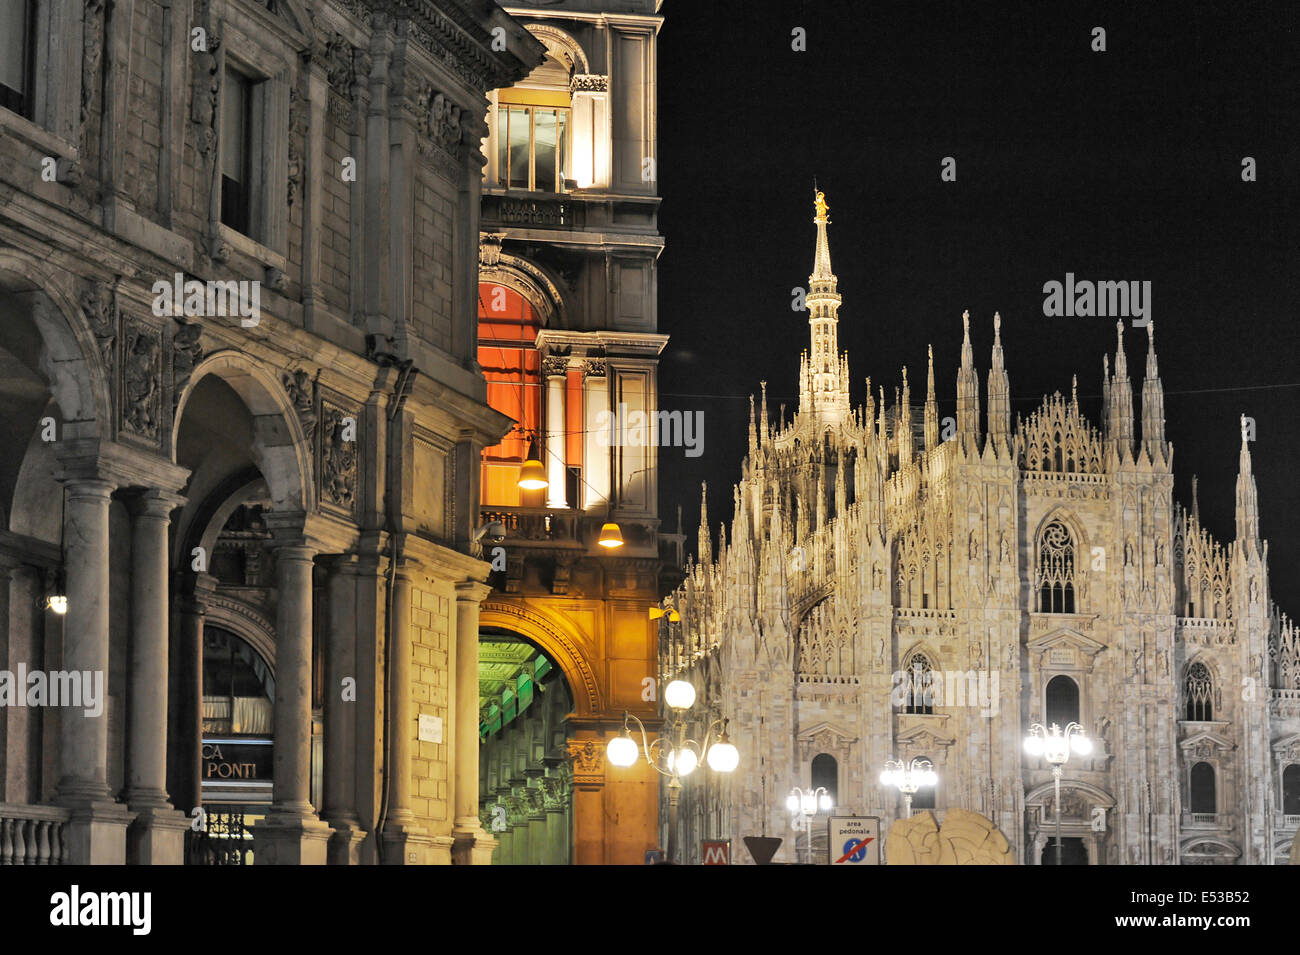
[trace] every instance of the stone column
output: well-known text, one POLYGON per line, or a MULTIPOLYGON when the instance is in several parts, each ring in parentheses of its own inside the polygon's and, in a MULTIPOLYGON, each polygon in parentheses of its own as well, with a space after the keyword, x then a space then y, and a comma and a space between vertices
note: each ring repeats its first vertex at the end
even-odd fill
POLYGON ((336 558, 331 569, 329 588, 328 636, 325 656, 324 735, 325 751, 323 816, 335 831, 330 846, 329 860, 332 865, 358 865, 358 848, 365 835, 360 825, 356 808, 357 776, 357 712, 360 681, 357 670, 356 638, 358 558, 349 555, 336 558))
POLYGON ((609 498, 611 483, 611 445, 616 436, 607 422, 602 430, 600 425, 610 409, 607 365, 605 359, 587 359, 584 364, 584 431, 582 505, 584 509, 604 508, 609 498))
POLYGON ((176 600, 176 618, 169 658, 170 674, 169 685, 170 733, 167 768, 167 789, 175 806, 186 815, 202 802, 202 762, 201 755, 202 721, 201 713, 203 640, 207 598, 215 592, 215 580, 205 573, 199 573, 195 581, 193 595, 176 600))
POLYGON ((64 631, 63 670, 80 672, 83 682, 102 689, 98 714, 81 707, 63 707, 60 713, 58 802, 72 809, 70 821, 64 830, 70 864, 125 864, 127 810, 113 800, 107 784, 107 730, 106 695, 109 660, 109 507, 114 485, 99 479, 75 479, 67 481, 64 506, 64 531, 68 605, 64 631))
POLYGON ((453 859, 456 864, 489 864, 497 842, 481 828, 479 817, 479 762, 480 758, 478 692, 479 605, 492 590, 487 585, 476 581, 464 581, 456 585, 456 611, 454 661, 454 697, 455 707, 453 723, 454 790, 453 859))
POLYGON ((189 824, 185 816, 173 808, 166 791, 169 656, 168 529, 171 511, 183 503, 181 498, 152 489, 137 497, 132 505, 131 609, 132 615, 128 755, 126 800, 137 815, 128 833, 128 859, 129 863, 178 865, 184 862, 184 833, 189 824))
MULTIPOLYGON (((44 575, 32 566, 18 563, 16 557, 0 554, 0 628, 0 668, 16 673, 19 665, 24 663, 29 669, 42 668, 43 630, 42 612, 38 609, 43 595, 42 579, 44 575)), ((40 744, 41 711, 25 706, 7 706, 0 709, 3 743, 0 749, 0 802, 19 803, 40 802, 40 789, 42 748, 40 744)))
POLYGON ((253 827, 255 864, 325 865, 330 828, 318 819, 309 798, 312 725, 311 698, 312 629, 312 576, 315 548, 299 543, 285 543, 275 547, 278 594, 277 622, 276 695, 274 706, 273 804, 267 818, 253 827))
POLYGON ((547 508, 564 508, 568 506, 566 501, 565 390, 568 359, 563 357, 549 357, 544 360, 544 372, 547 379, 546 412, 546 438, 545 442, 548 486, 547 491, 547 508))

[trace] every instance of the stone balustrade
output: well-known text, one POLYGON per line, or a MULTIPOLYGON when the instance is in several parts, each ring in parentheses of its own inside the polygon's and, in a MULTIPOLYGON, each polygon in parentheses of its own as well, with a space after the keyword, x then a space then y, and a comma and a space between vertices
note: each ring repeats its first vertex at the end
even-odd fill
POLYGON ((59 865, 64 863, 66 846, 62 829, 69 818, 69 811, 60 807, 20 805, 0 803, 0 865, 59 865))

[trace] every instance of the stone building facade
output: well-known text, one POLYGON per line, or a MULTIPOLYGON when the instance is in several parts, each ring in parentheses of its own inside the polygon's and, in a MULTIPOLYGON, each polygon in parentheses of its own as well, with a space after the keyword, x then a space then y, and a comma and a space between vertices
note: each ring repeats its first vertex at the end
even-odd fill
POLYGON ((481 619, 483 645, 504 659, 521 638, 553 664, 564 687, 539 682, 544 703, 513 719, 494 719, 493 709, 510 714, 497 674, 483 673, 484 776, 481 807, 484 821, 501 807, 508 809, 501 861, 639 864, 657 841, 658 789, 654 772, 644 765, 612 772, 603 760, 605 741, 621 729, 625 709, 654 724, 656 719, 657 635, 647 613, 664 591, 660 577, 680 567, 680 537, 660 532, 657 469, 683 449, 666 447, 627 426, 643 415, 657 421, 657 366, 668 337, 658 332, 657 261, 664 244, 658 229, 656 70, 661 0, 562 0, 505 6, 546 49, 546 58, 525 80, 490 94, 479 264, 479 355, 492 405, 516 421, 513 430, 482 454, 483 522, 500 521, 504 531, 481 619), (567 814, 573 839, 564 852, 538 853, 538 830, 557 810, 567 814), (528 492, 516 486, 521 465, 530 455, 545 465, 547 488, 528 492), (600 546, 598 538, 607 523, 618 524, 623 543, 614 549, 600 546), (561 720, 551 708, 560 693, 572 702, 561 720))
POLYGON ((1051 768, 1022 749, 1031 725, 1078 722, 1095 744, 1091 756, 1071 756, 1063 777, 1062 830, 1072 860, 1095 864, 1284 863, 1300 820, 1300 673, 1296 627, 1272 601, 1245 419, 1242 430, 1234 541, 1218 543, 1200 523, 1196 501, 1186 509, 1172 499, 1172 445, 1167 441, 1153 327, 1147 326, 1139 401, 1135 402, 1121 325, 1114 359, 1106 358, 1100 429, 1082 416, 1076 393, 1051 395, 1026 420, 1012 419, 997 315, 984 420, 967 316, 954 418, 940 418, 930 360, 924 400, 914 403, 906 369, 890 403, 883 388, 856 409, 849 404, 848 363, 836 345, 839 297, 828 248, 828 206, 817 195, 815 266, 806 297, 812 343, 799 368, 800 404, 791 420, 770 420, 765 399, 749 422, 749 452, 734 490, 734 517, 715 539, 704 514, 697 561, 668 600, 683 617, 661 654, 662 676, 690 678, 711 713, 727 717, 743 763, 722 790, 702 772, 686 781, 680 819, 682 843, 697 854, 700 838, 786 835, 779 859, 795 859, 785 798, 793 786, 825 785, 836 797, 837 813, 881 816, 883 831, 902 813, 902 798, 877 781, 887 759, 929 758, 941 781, 915 805, 972 809, 995 821, 1027 865, 1053 861, 1054 809, 1051 768))
POLYGON ((0 350, 5 454, 0 461, 0 669, 103 675, 103 710, 5 705, 0 712, 0 862, 486 863, 494 844, 478 822, 477 620, 489 570, 477 542, 480 450, 500 440, 510 422, 490 407, 475 345, 478 240, 487 93, 524 77, 544 59, 544 47, 498 6, 476 0, 192 0, 42 0, 13 5, 20 36, 5 36, 6 52, 23 61, 0 82, 0 350))

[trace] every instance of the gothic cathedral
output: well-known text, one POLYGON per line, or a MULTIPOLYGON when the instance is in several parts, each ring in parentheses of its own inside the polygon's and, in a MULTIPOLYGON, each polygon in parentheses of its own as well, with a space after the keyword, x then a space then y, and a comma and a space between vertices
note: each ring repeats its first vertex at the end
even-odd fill
POLYGON ((1094 746, 1063 769, 1061 833, 1072 861, 1091 864, 1284 863, 1300 820, 1300 647, 1295 626, 1272 602, 1251 456, 1243 429, 1236 497, 1236 538, 1225 545, 1202 528, 1194 495, 1190 510, 1173 501, 1172 445, 1166 440, 1153 325, 1147 325, 1140 408, 1135 412, 1121 323, 1114 359, 1106 358, 1100 430, 1081 415, 1077 394, 1048 396, 1028 419, 1013 422, 998 319, 986 387, 986 429, 980 427, 980 387, 965 313, 955 419, 940 419, 930 357, 924 403, 914 407, 906 369, 890 404, 883 388, 862 407, 850 406, 848 357, 837 349, 839 295, 828 248, 828 205, 817 194, 815 263, 806 298, 812 346, 800 359, 798 409, 790 420, 770 420, 765 396, 749 423, 749 451, 734 489, 734 518, 715 540, 703 512, 696 561, 666 603, 681 613, 661 651, 661 677, 690 679, 707 710, 730 718, 730 735, 746 757, 720 793, 703 772, 686 781, 679 820, 681 843, 698 855, 700 839, 787 836, 777 861, 803 859, 803 841, 790 839, 785 799, 793 786, 826 786, 840 815, 879 816, 882 834, 904 812, 900 795, 877 782, 887 760, 929 759, 940 782, 915 796, 912 810, 960 807, 984 813, 1004 832, 1021 864, 1051 863, 1056 830, 1051 766, 1022 745, 1033 724, 1078 724, 1094 746))

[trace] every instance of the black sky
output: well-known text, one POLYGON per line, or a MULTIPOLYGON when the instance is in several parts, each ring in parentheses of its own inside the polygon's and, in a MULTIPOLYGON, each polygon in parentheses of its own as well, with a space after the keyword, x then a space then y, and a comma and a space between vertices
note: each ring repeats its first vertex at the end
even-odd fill
MULTIPOLYGON (((790 311, 790 289, 806 285, 813 259, 812 184, 815 175, 831 206, 831 254, 841 293, 840 344, 849 354, 855 405, 863 399, 867 374, 892 393, 905 363, 915 390, 924 388, 926 343, 933 342, 941 415, 953 415, 963 309, 969 308, 983 402, 995 309, 1003 316, 1003 341, 1016 412, 1026 415, 1077 372, 1084 413, 1097 425, 1102 357, 1116 347, 1113 318, 1044 318, 1042 285, 1071 273, 1094 280, 1149 280, 1178 500, 1189 503, 1192 473, 1199 474, 1201 517, 1220 541, 1231 540, 1241 413, 1258 421, 1253 453, 1275 600, 1287 611, 1300 612, 1300 517, 1293 471, 1300 462, 1296 186, 1300 111, 1299 4, 866 3, 848 2, 731 3, 676 0, 665 5, 659 64, 661 227, 667 243, 660 262, 659 327, 671 336, 660 374, 663 407, 705 411, 704 454, 687 459, 680 448, 662 451, 661 514, 671 531, 679 503, 692 550, 702 481, 708 480, 711 524, 731 518, 731 492, 745 450, 748 398, 766 378, 771 404, 796 403, 798 356, 809 340, 805 314, 790 311), (957 159, 957 182, 940 182, 940 163, 947 155, 957 159), (1243 183, 1240 163, 1248 155, 1258 163, 1258 182, 1243 183), (791 51, 791 30, 807 29, 807 52, 791 51), (1106 28, 1106 53, 1090 50, 1094 26, 1106 28)), ((1137 413, 1147 334, 1126 324, 1126 347, 1137 413)))

